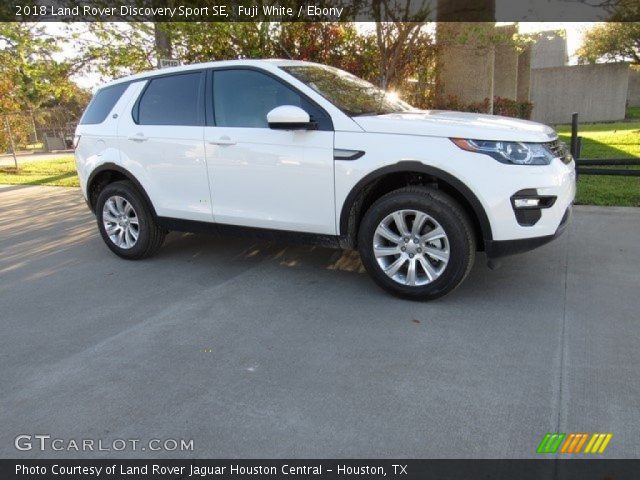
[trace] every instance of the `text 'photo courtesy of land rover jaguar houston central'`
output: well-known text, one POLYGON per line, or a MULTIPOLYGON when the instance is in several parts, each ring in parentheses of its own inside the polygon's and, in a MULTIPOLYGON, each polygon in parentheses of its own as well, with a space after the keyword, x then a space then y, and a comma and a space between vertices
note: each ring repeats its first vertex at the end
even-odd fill
POLYGON ((380 286, 401 297, 432 300, 453 290, 465 279, 473 264, 476 251, 484 251, 489 259, 536 248, 558 236, 568 223, 575 192, 575 162, 552 128, 534 122, 481 114, 418 110, 367 82, 338 69, 307 62, 284 60, 240 60, 191 65, 150 72, 119 79, 99 89, 82 117, 74 141, 77 167, 82 190, 108 248, 125 259, 140 259, 156 253, 169 230, 268 234, 273 238, 290 236, 341 248, 358 248, 365 269, 380 286))

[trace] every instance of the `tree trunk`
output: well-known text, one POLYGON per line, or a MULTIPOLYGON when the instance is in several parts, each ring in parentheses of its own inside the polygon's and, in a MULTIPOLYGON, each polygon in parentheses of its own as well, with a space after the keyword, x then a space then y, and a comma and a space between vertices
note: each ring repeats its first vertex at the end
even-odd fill
POLYGON ((154 29, 155 45, 157 61, 157 66, 160 67, 160 59, 168 59, 172 58, 172 47, 170 38, 168 33, 164 27, 156 22, 154 24, 154 29))

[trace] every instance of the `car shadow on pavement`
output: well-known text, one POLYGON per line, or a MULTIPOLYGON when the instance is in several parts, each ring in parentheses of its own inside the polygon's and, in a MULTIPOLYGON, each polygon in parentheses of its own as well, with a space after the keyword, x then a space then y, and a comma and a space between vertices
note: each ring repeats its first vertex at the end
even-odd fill
MULTIPOLYGON (((356 251, 333 249, 310 245, 295 245, 255 239, 202 234, 170 233, 157 256, 143 261, 131 262, 120 259, 110 252, 104 244, 96 228, 95 219, 88 210, 77 190, 18 186, 2 188, 3 198, 0 214, 0 229, 3 233, 0 243, 0 274, 9 273, 12 281, 28 280, 57 274, 70 275, 84 264, 106 275, 112 272, 124 272, 144 278, 152 271, 160 275, 156 281, 170 281, 170 272, 178 272, 186 278, 197 277, 202 285, 206 284, 208 275, 216 275, 219 281, 230 275, 259 266, 273 268, 280 279, 284 270, 301 270, 312 276, 329 275, 328 279, 343 288, 368 298, 375 295, 388 300, 394 298, 377 287, 366 274, 356 251)), ((491 271, 487 268, 485 254, 479 253, 469 278, 453 294, 436 301, 445 304, 469 301, 484 301, 502 302, 510 298, 518 302, 522 298, 520 284, 524 281, 539 287, 528 290, 527 298, 534 300, 537 292, 544 292, 544 285, 557 283, 558 270, 564 268, 563 238, 539 250, 504 260, 502 269, 491 271), (544 263, 538 262, 538 258, 546 258, 544 263)), ((294 287, 299 278, 291 274, 290 285, 294 287)))
MULTIPOLYGON (((157 257, 157 261, 190 257, 201 262, 209 262, 212 266, 221 259, 240 261, 263 262, 271 266, 277 266, 280 271, 297 269, 319 274, 329 272, 333 280, 358 289, 365 297, 374 294, 388 299, 406 302, 412 301, 398 299, 380 289, 366 274, 358 252, 354 250, 342 250, 310 245, 295 245, 243 238, 212 235, 171 232, 157 257)), ((450 303, 474 301, 500 303, 510 298, 515 302, 523 302, 519 281, 527 281, 540 286, 552 284, 560 272, 565 268, 563 248, 543 247, 546 253, 542 249, 517 256, 505 258, 497 270, 488 269, 486 256, 481 252, 477 252, 474 267, 463 284, 449 295, 435 301, 441 303, 450 303), (536 260, 541 254, 547 259, 543 264, 536 260)), ((535 287, 526 294, 528 301, 535 302, 535 287)), ((291 276, 291 281, 294 285, 298 278, 291 276)))

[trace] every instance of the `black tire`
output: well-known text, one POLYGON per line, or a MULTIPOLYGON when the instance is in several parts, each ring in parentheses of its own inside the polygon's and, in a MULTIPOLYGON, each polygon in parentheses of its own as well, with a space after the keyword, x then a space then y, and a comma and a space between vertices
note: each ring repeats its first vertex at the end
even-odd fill
POLYGON ((160 228, 156 223, 153 215, 147 203, 138 190, 130 181, 118 181, 107 185, 100 193, 98 197, 95 210, 98 227, 105 243, 114 253, 123 258, 132 260, 146 258, 153 255, 159 250, 163 243, 167 232, 160 228), (129 248, 121 248, 112 241, 106 231, 103 219, 103 212, 106 201, 113 196, 120 196, 130 203, 134 210, 138 220, 138 236, 135 244, 129 248))
MULTIPOLYGON (((366 212, 360 226, 358 236, 358 247, 364 267, 376 283, 389 292, 399 297, 416 300, 432 300, 449 293, 462 283, 470 271, 474 263, 476 246, 472 225, 465 211, 453 198, 434 188, 411 186, 392 191, 378 199, 366 212), (401 210, 414 210, 425 213, 440 224, 447 236, 449 256, 448 263, 442 265, 440 275, 429 283, 414 286, 401 283, 388 276, 378 262, 374 253, 374 234, 381 222, 391 214, 401 210)), ((427 271, 421 267, 425 277, 427 271)))

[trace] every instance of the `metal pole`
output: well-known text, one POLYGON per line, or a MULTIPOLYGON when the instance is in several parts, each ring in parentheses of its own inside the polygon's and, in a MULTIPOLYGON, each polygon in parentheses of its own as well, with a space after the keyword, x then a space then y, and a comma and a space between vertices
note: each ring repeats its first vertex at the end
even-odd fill
POLYGON ((582 137, 580 136, 577 137, 576 152, 576 158, 581 158, 582 141, 582 137))
POLYGON ((8 120, 8 116, 5 115, 5 126, 10 140, 11 150, 13 157, 14 161, 15 169, 18 170, 18 164, 16 155, 15 150, 15 146, 9 121, 8 120))
POLYGON ((573 157, 577 161, 579 153, 578 150, 578 112, 574 112, 572 115, 571 138, 570 150, 573 157))

